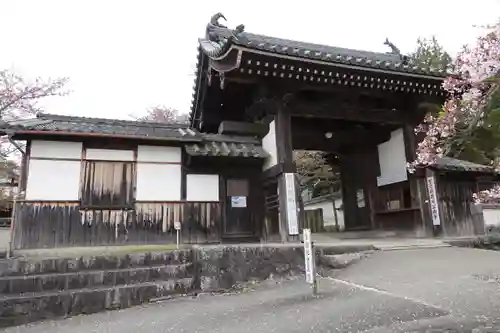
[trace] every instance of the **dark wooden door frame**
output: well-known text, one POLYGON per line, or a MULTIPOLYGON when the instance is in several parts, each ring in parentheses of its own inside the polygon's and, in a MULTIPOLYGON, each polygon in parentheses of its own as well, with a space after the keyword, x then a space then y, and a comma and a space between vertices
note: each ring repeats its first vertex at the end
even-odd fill
POLYGON ((223 192, 224 198, 223 203, 223 207, 224 219, 222 224, 222 228, 221 232, 222 238, 236 238, 255 237, 257 233, 257 226, 253 224, 255 221, 252 211, 254 208, 255 203, 253 193, 251 186, 252 182, 252 177, 248 176, 231 176, 223 177, 223 192), (247 207, 241 209, 246 209, 248 212, 248 223, 252 226, 252 230, 248 232, 228 232, 227 229, 228 223, 232 222, 228 220, 231 201, 231 196, 228 195, 228 187, 227 185, 229 180, 244 180, 248 182, 248 192, 246 197, 247 203, 247 207))

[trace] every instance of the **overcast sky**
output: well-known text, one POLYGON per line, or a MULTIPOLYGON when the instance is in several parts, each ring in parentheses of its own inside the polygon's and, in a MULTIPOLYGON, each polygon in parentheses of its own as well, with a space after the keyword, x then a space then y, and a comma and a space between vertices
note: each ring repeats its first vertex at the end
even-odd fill
POLYGON ((191 99, 196 57, 197 38, 204 36, 205 26, 212 14, 221 11, 227 18, 229 28, 244 23, 246 31, 291 39, 343 47, 385 52, 390 50, 382 44, 387 37, 405 53, 412 51, 419 36, 428 37, 435 35, 450 53, 456 53, 463 44, 473 41, 479 31, 472 26, 496 22, 500 14, 500 0, 416 0, 412 1, 390 0, 371 0, 343 1, 335 0, 283 1, 279 0, 223 1, 112 0, 0 0, 0 27, 2 43, 0 54, 0 68, 12 68, 28 77, 67 76, 71 79, 69 96, 53 99, 45 105, 46 112, 108 118, 126 118, 130 114, 140 114, 146 107, 163 104, 188 113, 191 99), (464 2, 472 5, 461 6, 464 2))

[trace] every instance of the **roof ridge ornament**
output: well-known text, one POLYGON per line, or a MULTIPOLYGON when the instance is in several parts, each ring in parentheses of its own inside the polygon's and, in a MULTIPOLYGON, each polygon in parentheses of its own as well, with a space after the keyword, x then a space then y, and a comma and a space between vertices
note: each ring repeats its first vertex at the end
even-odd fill
MULTIPOLYGON (((224 25, 219 22, 220 19, 227 21, 226 17, 222 14, 223 13, 218 12, 211 17, 210 21, 207 26, 206 31, 207 39, 218 42, 221 38, 219 36, 213 33, 213 31, 217 28, 228 29, 228 27, 224 25)), ((232 36, 229 37, 228 40, 232 38, 237 39, 239 34, 243 32, 245 28, 243 24, 239 24, 236 28, 232 30, 232 36)))
POLYGON ((384 43, 384 45, 390 46, 389 47, 391 48, 391 52, 390 53, 400 56, 401 56, 401 54, 400 49, 395 46, 392 42, 391 43, 387 37, 384 43))
POLYGON ((244 25, 242 24, 238 25, 235 29, 231 30, 221 23, 220 19, 226 20, 225 16, 220 12, 213 15, 207 25, 205 39, 200 39, 200 45, 202 49, 209 57, 214 58, 218 57, 228 51, 233 41, 238 39, 239 35, 244 31, 244 25))
POLYGON ((227 27, 219 23, 219 19, 223 18, 226 22, 227 20, 223 14, 219 12, 218 12, 211 17, 209 25, 220 27, 227 28, 227 27))
POLYGON ((389 41, 390 40, 386 37, 385 43, 383 44, 388 46, 391 48, 391 52, 390 53, 398 56, 402 60, 403 64, 407 64, 409 60, 408 56, 402 54, 399 48, 395 46, 395 44, 389 41))

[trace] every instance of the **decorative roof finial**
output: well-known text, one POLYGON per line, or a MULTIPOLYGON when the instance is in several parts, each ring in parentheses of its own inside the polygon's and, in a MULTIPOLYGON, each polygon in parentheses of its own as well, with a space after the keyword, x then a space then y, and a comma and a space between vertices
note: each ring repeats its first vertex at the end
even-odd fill
POLYGON ((392 42, 391 43, 387 37, 383 45, 386 45, 390 47, 391 49, 391 53, 397 55, 401 57, 402 56, 400 51, 392 42))
POLYGON ((210 22, 211 25, 214 26, 226 28, 228 27, 225 26, 218 22, 221 18, 227 21, 227 20, 223 14, 219 12, 218 12, 211 17, 210 22))
POLYGON ((386 45, 390 47, 391 48, 391 52, 390 53, 395 55, 399 56, 399 57, 405 65, 408 64, 409 60, 408 56, 404 55, 400 52, 400 49, 395 46, 392 42, 391 43, 387 37, 383 45, 386 45))
POLYGON ((232 42, 238 40, 238 36, 244 31, 244 25, 238 25, 235 29, 231 30, 226 27, 219 22, 220 18, 226 20, 225 16, 219 12, 212 16, 206 28, 206 35, 204 39, 200 39, 200 44, 204 52, 210 57, 217 57, 223 54, 229 50, 232 42))
MULTIPOLYGON (((219 22, 220 19, 226 20, 225 16, 221 13, 220 12, 215 14, 211 17, 209 24, 207 26, 207 36, 209 40, 215 41, 219 38, 218 34, 214 34, 211 32, 215 29, 220 28, 227 29, 227 26, 224 25, 219 22)), ((245 25, 241 24, 231 31, 232 35, 233 38, 237 38, 239 34, 243 32, 244 30, 244 26, 245 25)))

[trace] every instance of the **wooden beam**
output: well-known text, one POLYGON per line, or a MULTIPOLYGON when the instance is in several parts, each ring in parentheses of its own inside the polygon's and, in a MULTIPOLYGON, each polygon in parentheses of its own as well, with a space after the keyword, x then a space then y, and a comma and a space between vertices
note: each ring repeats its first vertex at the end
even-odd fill
POLYGON ((379 128, 370 130, 362 129, 344 130, 346 131, 333 132, 331 138, 326 138, 325 133, 319 132, 306 132, 306 131, 294 133, 293 140, 293 149, 314 150, 318 150, 330 152, 349 151, 360 147, 376 145, 388 141, 390 138, 390 129, 379 128))
POLYGON ((293 152, 292 139, 292 131, 291 116, 290 109, 288 103, 282 102, 277 111, 276 120, 276 132, 277 152, 278 162, 283 164, 283 172, 294 172, 293 152))
POLYGON ((286 178, 287 174, 295 172, 295 167, 293 159, 292 134, 292 127, 290 110, 289 106, 291 101, 289 95, 285 95, 276 111, 275 122, 276 120, 276 139, 278 163, 282 165, 282 172, 278 177, 279 199, 279 230, 282 242, 294 241, 298 241, 298 235, 290 235, 290 222, 288 215, 288 211, 294 211, 298 223, 297 207, 289 207, 292 200, 296 202, 296 193, 290 193, 287 187, 292 186, 286 182, 291 180, 286 178))
POLYGON ((390 124, 403 124, 407 122, 408 112, 403 110, 384 108, 363 108, 353 103, 330 102, 318 103, 297 102, 291 109, 292 116, 311 117, 329 119, 338 119, 361 122, 370 122, 390 124))

